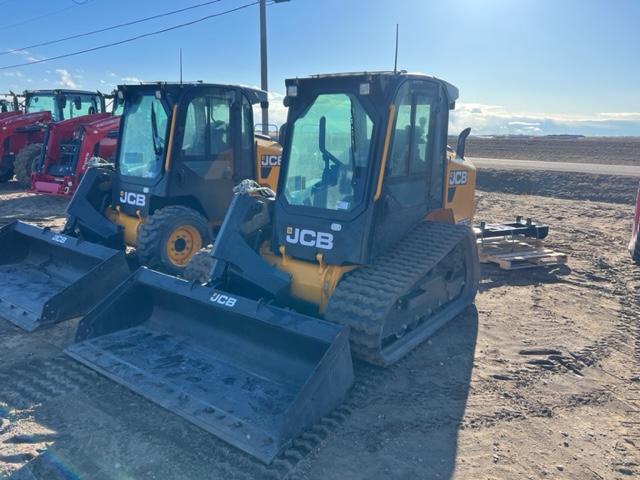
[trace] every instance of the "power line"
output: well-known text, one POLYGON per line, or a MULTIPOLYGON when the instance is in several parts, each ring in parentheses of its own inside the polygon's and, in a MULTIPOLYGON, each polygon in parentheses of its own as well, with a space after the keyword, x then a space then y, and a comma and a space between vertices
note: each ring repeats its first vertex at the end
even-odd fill
MULTIPOLYGON (((63 12, 81 5, 80 4, 76 4, 60 10, 59 10, 46 14, 27 20, 6 26, 3 26, 2 29, 3 31, 18 26, 22 25, 44 18, 63 12)), ((86 0, 83 5, 94 0, 86 0)), ((11 0, 6 0, 9 1, 11 0)))
POLYGON ((137 40, 143 38, 156 35, 198 23, 208 19, 224 15, 250 7, 259 3, 259 1, 254 1, 254 2, 217 14, 206 16, 200 19, 178 25, 160 30, 141 35, 124 40, 67 54, 57 56, 31 62, 24 63, 1 67, 0 70, 3 70, 42 63, 78 55, 103 49, 119 45, 137 40))
POLYGON ((133 25, 155 19, 180 13, 185 11, 220 2, 221 0, 213 0, 208 2, 157 15, 121 24, 116 25, 93 31, 46 42, 9 50, 4 52, 0 52, 0 56, 35 48, 54 44, 69 40, 92 35, 115 29, 133 25))

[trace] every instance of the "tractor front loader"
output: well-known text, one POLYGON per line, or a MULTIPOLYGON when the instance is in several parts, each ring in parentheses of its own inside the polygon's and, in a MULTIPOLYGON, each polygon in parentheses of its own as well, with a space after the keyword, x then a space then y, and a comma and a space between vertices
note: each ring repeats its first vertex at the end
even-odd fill
POLYGON ((105 113, 78 117, 47 125, 43 144, 30 144, 20 152, 16 160, 16 168, 21 172, 24 168, 24 175, 31 171, 28 192, 41 193, 71 198, 76 190, 81 179, 93 161, 100 164, 113 163, 116 149, 120 117, 105 113))
MULTIPOLYGON (((119 127, 115 159, 113 165, 99 165, 86 170, 67 208, 68 220, 62 232, 31 228, 21 223, 0 229, 0 241, 10 251, 0 258, 0 280, 4 285, 0 293, 0 302, 10 301, 14 314, 6 314, 0 308, 0 315, 21 326, 16 317, 33 315, 29 330, 70 318, 58 303, 51 303, 48 295, 34 296, 32 303, 22 305, 19 291, 46 288, 53 295, 64 288, 77 294, 79 306, 73 313, 85 314, 96 304, 96 298, 106 295, 140 264, 163 270, 174 275, 181 274, 192 256, 212 241, 233 197, 233 186, 241 180, 250 178, 275 188, 279 167, 281 146, 269 138, 253 134, 253 105, 266 101, 266 93, 246 87, 198 83, 192 84, 155 84, 119 86, 117 96, 123 107, 119 127), (83 274, 89 275, 107 258, 114 260, 102 273, 106 278, 97 284, 84 280, 83 274), (98 297, 85 297, 83 289, 95 291, 98 297), (84 253, 95 258, 93 263, 83 261, 84 253), (126 249, 135 253, 116 256, 126 249), (32 271, 44 272, 42 276, 30 275, 32 271), (52 280, 59 277, 66 285, 52 280)), ((75 171, 94 153, 90 142, 85 141, 75 171)), ((73 173, 59 162, 50 164, 45 173, 73 173)), ((41 187, 36 174, 34 187, 41 187)))
POLYGON ((12 179, 15 174, 21 185, 26 188, 30 187, 31 168, 35 165, 34 161, 27 163, 25 155, 18 164, 18 158, 21 151, 26 148, 31 152, 35 149, 41 148, 45 136, 46 126, 50 123, 85 115, 92 113, 101 113, 105 111, 105 102, 104 97, 100 92, 61 89, 57 90, 29 90, 24 92, 24 113, 14 114, 4 117, 0 114, 0 182, 6 182, 12 179))
POLYGON ((283 158, 276 194, 248 180, 235 187, 236 193, 210 254, 197 254, 184 273, 192 282, 141 268, 78 323, 76 342, 65 350, 68 355, 264 461, 270 462, 301 433, 330 412, 347 396, 353 377, 351 355, 373 364, 387 366, 403 357, 472 303, 477 290, 479 266, 475 235, 470 227, 474 213, 475 167, 462 157, 467 130, 461 134, 456 154, 446 149, 449 112, 457 97, 457 88, 432 76, 402 72, 325 75, 286 80, 288 117, 284 131, 283 158))

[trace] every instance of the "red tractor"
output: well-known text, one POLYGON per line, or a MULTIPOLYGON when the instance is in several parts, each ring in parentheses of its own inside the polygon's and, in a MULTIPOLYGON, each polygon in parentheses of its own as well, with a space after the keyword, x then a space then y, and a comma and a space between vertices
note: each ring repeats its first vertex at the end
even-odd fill
POLYGON ((19 182, 27 188, 30 184, 30 177, 31 173, 25 165, 17 166, 16 161, 19 152, 28 145, 43 143, 47 124, 86 115, 105 112, 105 97, 98 92, 58 89, 56 90, 36 90, 24 92, 24 112, 19 114, 10 114, 8 105, 5 116, 0 116, 0 182, 6 182, 12 179, 15 173, 19 182))
POLYGON ((20 105, 20 100, 18 96, 12 92, 8 94, 0 94, 0 119, 7 118, 11 116, 21 114, 20 105))
POLYGON ((72 197, 82 177, 90 165, 101 163, 113 163, 112 158, 116 151, 120 117, 107 113, 99 113, 48 124, 46 128, 44 143, 27 145, 16 157, 16 174, 22 177, 23 168, 31 172, 28 192, 49 194, 59 196, 72 197))

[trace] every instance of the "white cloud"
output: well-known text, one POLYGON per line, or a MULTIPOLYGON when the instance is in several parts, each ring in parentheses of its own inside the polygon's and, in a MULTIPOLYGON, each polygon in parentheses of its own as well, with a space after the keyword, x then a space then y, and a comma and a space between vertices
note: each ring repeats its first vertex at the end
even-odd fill
POLYGON ((56 69, 56 73, 60 75, 60 79, 56 83, 65 87, 70 88, 79 88, 79 84, 75 83, 72 77, 66 69, 56 69))
MULTIPOLYGON (((284 95, 276 92, 268 92, 269 109, 268 112, 268 124, 277 126, 279 128, 286 121, 287 109, 283 104, 284 95)), ((259 104, 253 106, 254 121, 255 125, 262 124, 262 110, 259 104)), ((259 87, 254 86, 253 88, 259 89, 259 87)))
POLYGON ((450 120, 450 134, 455 135, 467 127, 472 127, 472 135, 517 134, 537 135, 570 134, 604 136, 637 136, 640 132, 640 112, 598 113, 590 116, 520 113, 509 112, 503 106, 459 103, 451 113, 450 120))
POLYGON ((269 123, 274 124, 280 126, 286 122, 287 112, 288 109, 283 105, 284 95, 279 93, 269 92, 268 96, 269 102, 269 123))
POLYGON ((125 83, 142 83, 143 81, 143 80, 136 77, 122 77, 121 80, 125 83))
POLYGON ((10 54, 27 55, 29 54, 29 52, 25 50, 15 50, 7 49, 6 52, 10 54))
POLYGON ((617 118, 640 119, 640 112, 619 112, 617 113, 598 113, 599 116, 603 118, 617 118))

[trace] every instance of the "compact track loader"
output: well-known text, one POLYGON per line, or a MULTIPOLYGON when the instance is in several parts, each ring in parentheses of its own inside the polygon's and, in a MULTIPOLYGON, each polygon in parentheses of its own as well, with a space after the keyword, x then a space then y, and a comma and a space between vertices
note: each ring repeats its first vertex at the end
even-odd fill
POLYGON ((243 179, 250 178, 274 187, 277 181, 281 148, 278 143, 253 132, 253 104, 266 101, 266 92, 244 87, 210 84, 154 84, 120 86, 117 95, 122 108, 114 165, 100 165, 87 169, 67 208, 68 220, 62 233, 18 224, 0 228, 0 243, 6 251, 0 256, 0 302, 11 306, 11 315, 0 307, 0 316, 30 330, 71 318, 63 312, 85 315, 97 301, 120 283, 141 263, 176 275, 182 273, 190 258, 210 241, 221 223, 233 197, 233 186, 243 179), (109 258, 109 268, 102 271, 103 279, 98 283, 90 282, 90 273, 109 258), (64 298, 78 302, 74 310, 62 307, 62 302, 51 301, 62 290, 68 292, 64 298), (23 292, 40 290, 47 292, 22 303, 23 292), (127 247, 135 247, 135 255, 116 255, 127 247), (83 261, 84 255, 93 255, 94 263, 83 261), (84 295, 87 288, 97 293, 97 297, 84 295), (28 324, 16 320, 30 316, 28 324))
POLYGON ((375 73, 324 75, 286 80, 288 114, 283 143, 283 161, 276 194, 252 181, 241 182, 209 255, 195 255, 185 273, 193 282, 141 268, 78 323, 76 343, 64 351, 70 356, 268 463, 291 444, 293 439, 345 400, 353 379, 351 355, 377 365, 391 365, 474 302, 480 269, 475 235, 470 227, 474 211, 475 167, 462 157, 467 130, 460 137, 456 155, 446 150, 448 119, 459 92, 446 81, 420 74, 385 72, 375 73))

